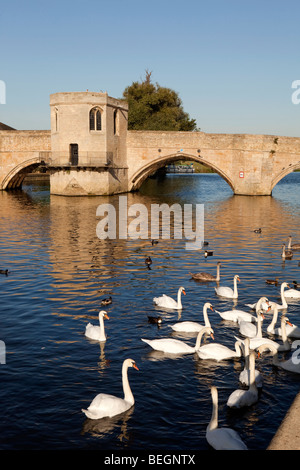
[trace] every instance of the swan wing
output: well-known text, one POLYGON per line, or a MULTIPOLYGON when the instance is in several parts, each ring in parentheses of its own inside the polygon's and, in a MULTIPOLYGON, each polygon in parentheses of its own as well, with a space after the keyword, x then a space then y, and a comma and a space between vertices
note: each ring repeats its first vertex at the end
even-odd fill
POLYGON ((174 324, 169 326, 175 331, 182 332, 198 332, 202 330, 205 326, 200 324, 196 322, 188 321, 182 321, 184 322, 179 322, 174 324))
POLYGON ((195 348, 193 348, 182 341, 170 338, 166 338, 151 340, 141 338, 143 339, 141 340, 145 342, 154 349, 160 351, 173 354, 184 353, 191 353, 195 351, 195 348))
POLYGON ((171 308, 176 308, 177 306, 177 301, 176 301, 172 298, 164 294, 162 296, 153 298, 153 302, 157 305, 162 307, 171 308))
POLYGON ((234 357, 236 356, 236 351, 231 350, 226 346, 221 344, 215 343, 211 343, 200 347, 197 351, 198 356, 202 359, 211 359, 222 360, 234 357))
POLYGON ((98 340, 106 340, 105 335, 99 326, 97 326, 93 325, 89 323, 86 325, 85 336, 86 336, 91 339, 98 340))
POLYGON ((88 418, 93 419, 99 419, 103 417, 111 417, 121 413, 129 409, 133 404, 128 402, 121 398, 112 395, 100 393, 92 401, 88 408, 82 410, 88 418))
POLYGON ((234 293, 232 289, 229 287, 228 287, 223 286, 215 288, 215 290, 216 294, 223 297, 233 297, 234 293))
POLYGON ((242 441, 238 433, 234 430, 230 428, 219 428, 206 432, 206 438, 208 442, 214 449, 219 450, 247 450, 246 444, 242 441))
POLYGON ((257 334, 257 326, 254 324, 248 321, 240 321, 239 323, 240 329, 239 327, 239 332, 244 336, 251 338, 255 337, 257 334))
POLYGON ((291 298, 296 298, 300 299, 300 291, 299 291, 295 289, 290 289, 285 291, 284 292, 284 297, 291 298))

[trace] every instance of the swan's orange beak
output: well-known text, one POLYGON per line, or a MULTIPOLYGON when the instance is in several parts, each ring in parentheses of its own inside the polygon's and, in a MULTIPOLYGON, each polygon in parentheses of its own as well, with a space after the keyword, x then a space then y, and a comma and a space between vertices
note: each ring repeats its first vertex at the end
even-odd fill
POLYGON ((289 321, 285 322, 290 326, 293 327, 293 324, 289 321))
POLYGON ((133 367, 137 370, 139 370, 139 369, 135 363, 133 363, 133 367))
POLYGON ((182 291, 185 296, 186 294, 185 290, 184 289, 183 291, 182 291))
POLYGON ((106 314, 104 314, 104 318, 109 320, 109 316, 106 314))
POLYGON ((210 306, 210 309, 213 311, 214 310, 212 306, 210 306))
POLYGON ((214 340, 214 336, 212 332, 210 335, 213 340, 214 340))

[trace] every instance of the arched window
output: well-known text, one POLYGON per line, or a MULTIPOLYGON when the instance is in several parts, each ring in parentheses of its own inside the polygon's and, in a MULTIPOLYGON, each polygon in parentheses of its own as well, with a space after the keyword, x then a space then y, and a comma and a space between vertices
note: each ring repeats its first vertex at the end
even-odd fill
POLYGON ((95 131, 99 131, 102 129, 101 114, 101 110, 97 108, 92 108, 90 111, 89 118, 90 126, 90 130, 95 131))

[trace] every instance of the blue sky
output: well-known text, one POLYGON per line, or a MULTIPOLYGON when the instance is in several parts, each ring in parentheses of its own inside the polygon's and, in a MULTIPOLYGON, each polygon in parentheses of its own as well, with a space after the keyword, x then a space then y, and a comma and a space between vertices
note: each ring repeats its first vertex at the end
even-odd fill
POLYGON ((109 95, 118 98, 132 82, 143 80, 146 68, 152 72, 152 81, 177 91, 182 101, 184 109, 204 132, 217 133, 249 133, 300 136, 300 105, 292 104, 292 82, 300 79, 299 45, 300 41, 300 2, 293 0, 228 1, 214 0, 148 0, 59 0, 10 0, 1 2, 0 23, 1 56, 0 67, 0 79, 6 83, 6 104, 0 104, 0 121, 19 129, 50 129, 49 95, 56 92, 69 91, 107 91, 109 95))

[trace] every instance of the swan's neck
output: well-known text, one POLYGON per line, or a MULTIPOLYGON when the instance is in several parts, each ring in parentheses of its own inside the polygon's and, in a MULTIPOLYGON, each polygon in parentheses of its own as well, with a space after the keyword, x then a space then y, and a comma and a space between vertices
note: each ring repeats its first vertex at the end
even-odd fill
POLYGON ((204 318, 205 326, 210 327, 211 327, 210 321, 209 320, 207 311, 208 307, 208 306, 205 305, 203 309, 203 316, 204 318))
POLYGON ((216 281, 220 281, 220 266, 218 263, 217 268, 217 270, 216 281))
POLYGON ((255 379, 255 354, 252 352, 250 355, 249 359, 250 375, 250 383, 249 390, 254 391, 258 390, 257 389, 255 379))
POLYGON ((181 291, 179 288, 177 295, 177 303, 179 308, 182 308, 181 295, 181 291))
POLYGON ((290 347, 289 344, 286 331, 286 323, 284 319, 284 317, 281 321, 281 332, 283 344, 288 348, 290 347))
POLYGON ((274 309, 272 321, 269 326, 268 325, 267 331, 272 332, 275 327, 276 323, 277 323, 278 315, 278 308, 276 307, 274 307, 274 309))
POLYGON ((258 338, 262 338, 262 324, 261 315, 258 315, 257 321, 258 319, 257 329, 257 333, 256 337, 258 338))
POLYGON ((234 297, 237 298, 238 296, 237 282, 237 278, 235 278, 234 281, 234 297))
POLYGON ((238 357, 241 357, 242 353, 241 347, 241 343, 238 341, 236 341, 235 346, 235 350, 238 357))
POLYGON ((213 406, 211 419, 209 424, 207 428, 207 431, 211 431, 217 428, 218 426, 218 397, 216 393, 212 393, 212 402, 213 406))
POLYGON ((282 283, 281 288, 281 296, 282 306, 285 308, 289 307, 288 306, 288 305, 284 296, 284 290, 286 286, 285 287, 282 283))
POLYGON ((127 364, 123 364, 122 371, 122 380, 124 396, 124 400, 132 404, 134 404, 134 397, 131 390, 129 383, 128 376, 128 366, 127 364))
POLYGON ((200 348, 201 344, 202 337, 204 334, 208 329, 208 327, 206 328, 204 328, 198 333, 195 346, 195 351, 196 351, 200 348))
POLYGON ((291 249, 291 246, 292 238, 290 235, 287 249, 291 249))
POLYGON ((101 340, 105 340, 106 339, 104 325, 104 320, 102 315, 99 315, 100 332, 100 338, 101 340))

